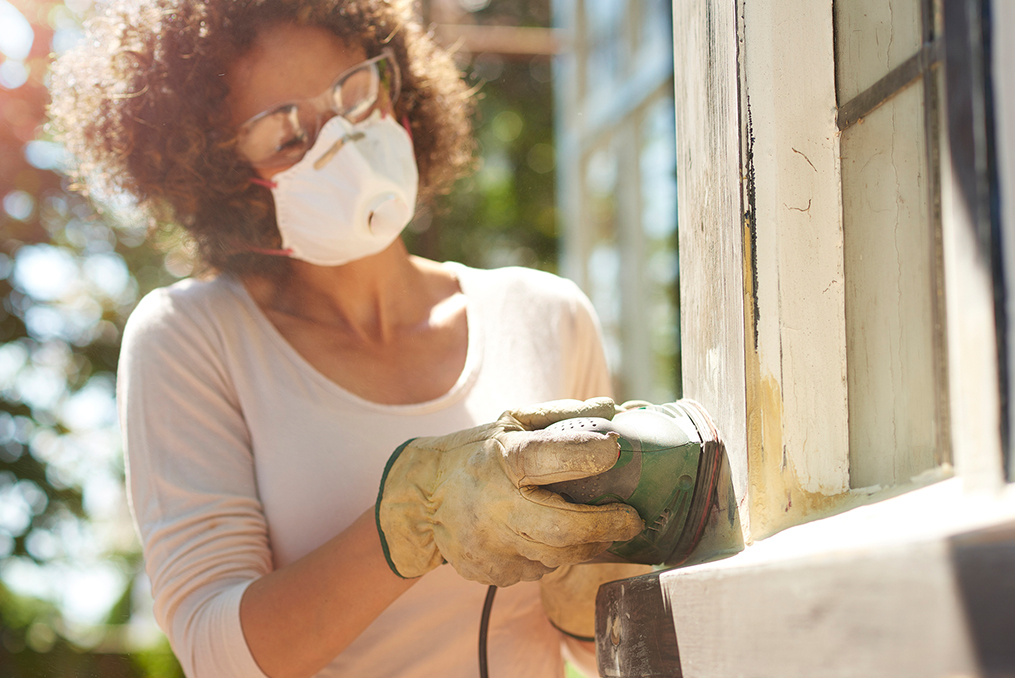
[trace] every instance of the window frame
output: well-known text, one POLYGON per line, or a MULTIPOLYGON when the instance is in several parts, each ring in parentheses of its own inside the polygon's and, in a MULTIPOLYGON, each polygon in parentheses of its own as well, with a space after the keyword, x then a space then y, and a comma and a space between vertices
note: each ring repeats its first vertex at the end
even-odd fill
MULTIPOLYGON (((777 280, 787 264, 770 256, 777 235, 794 236, 794 222, 772 218, 782 197, 802 188, 785 183, 812 173, 806 191, 836 190, 834 140, 812 156, 806 148, 759 143, 780 102, 764 101, 758 92, 776 92, 776 70, 756 55, 775 43, 758 38, 758 30, 781 28, 781 46, 831 38, 831 5, 820 9, 805 0, 773 0, 782 24, 766 16, 763 0, 684 0, 674 4, 684 393, 706 405, 724 434, 747 548, 730 558, 603 585, 597 600, 597 655, 602 676, 752 675, 758 678, 827 675, 1008 675, 1015 671, 1015 585, 1015 488, 1011 444, 1005 420, 1014 411, 1004 365, 1015 353, 1007 318, 1015 312, 1015 73, 986 64, 1011 64, 1015 49, 988 37, 1015 28, 1015 8, 999 0, 938 0, 944 12, 947 124, 940 129, 942 237, 953 477, 919 487, 911 483, 871 494, 848 490, 816 494, 775 516, 764 503, 787 488, 782 469, 810 464, 834 483, 845 447, 782 446, 785 431, 822 417, 833 427, 843 427, 845 387, 810 410, 789 408, 759 376, 761 365, 787 366, 778 342, 764 340, 794 326, 804 308, 826 313, 833 306, 808 290, 780 307, 777 280), (811 162, 779 165, 772 158, 797 159, 794 147, 811 162), (994 111, 996 143, 985 111, 994 111), (805 29, 799 22, 808 15, 819 20, 805 29), (952 157, 951 148, 964 144, 963 157, 952 157), (986 66, 970 78, 970 62, 986 66)), ((772 376, 782 388, 802 378, 808 393, 845 379, 843 353, 832 351, 811 375, 792 367, 772 376)), ((815 103, 811 120, 779 118, 797 124, 835 126, 832 54, 827 47, 806 53, 812 63, 827 69, 826 109, 815 103)), ((841 245, 841 210, 826 208, 819 258, 841 245)))
MULTIPOLYGON (((745 539, 750 542, 786 528, 950 476, 948 464, 892 488, 850 488, 842 254, 842 207, 838 132, 845 121, 836 105, 833 7, 805 2, 744 2, 700 1, 675 4, 676 67, 679 217, 684 393, 698 400, 714 414, 726 438, 745 539), (808 59, 786 58, 796 50, 808 59)), ((984 270, 969 239, 976 231, 956 192, 957 179, 948 143, 955 129, 940 129, 941 176, 942 247, 944 251, 949 412, 942 424, 954 425, 951 448, 956 473, 976 486, 997 486, 1004 477, 1000 415, 1002 387, 994 319, 993 270, 984 270)), ((903 66, 913 72, 904 77, 934 80, 933 68, 943 49, 925 22, 925 47, 903 66)), ((946 0, 946 9, 968 0, 946 0)), ((953 61, 959 47, 949 45, 953 61)), ((868 110, 873 98, 864 92, 868 110)))

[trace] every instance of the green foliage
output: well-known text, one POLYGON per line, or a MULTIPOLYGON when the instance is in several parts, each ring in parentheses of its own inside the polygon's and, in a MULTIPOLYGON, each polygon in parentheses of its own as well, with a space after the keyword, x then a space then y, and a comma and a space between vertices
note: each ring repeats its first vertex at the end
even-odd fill
POLYGON ((53 604, 11 593, 0 581, 0 619, 2 626, 0 633, 0 677, 13 678, 183 678, 182 670, 165 642, 138 653, 128 654, 117 652, 90 652, 76 646, 58 633, 62 623, 60 612, 53 604))
MULTIPOLYGON (((167 646, 128 655, 127 624, 132 613, 130 587, 105 624, 86 629, 66 616, 52 581, 43 597, 16 595, 5 582, 15 567, 37 571, 44 581, 58 579, 57 573, 88 566, 81 558, 101 559, 90 522, 96 517, 88 502, 102 506, 103 485, 95 480, 122 479, 114 422, 108 408, 104 421, 92 422, 74 411, 94 406, 94 398, 111 400, 122 325, 137 299, 147 290, 174 280, 185 271, 166 236, 146 241, 144 227, 119 224, 70 189, 60 171, 62 150, 43 133, 46 101, 45 76, 50 50, 74 28, 76 17, 65 5, 49 0, 26 0, 17 5, 34 32, 31 50, 22 60, 0 53, 0 299, 0 510, 0 675, 6 678, 183 676, 167 646), (29 71, 24 83, 5 81, 3 66, 29 71), (52 264, 33 269, 31 259, 52 264)), ((137 571, 136 544, 111 546, 129 549, 125 555, 109 554, 125 573, 137 571)))
MULTIPOLYGON (((523 265, 555 272, 557 256, 557 218, 555 200, 553 129, 553 99, 550 56, 510 56, 458 53, 460 66, 477 89, 478 109, 475 123, 478 145, 477 172, 461 181, 437 209, 419 214, 406 233, 406 241, 413 252, 437 260, 453 260, 479 267, 523 265)), ((477 22, 502 25, 541 26, 549 25, 549 2, 520 0, 508 3, 492 3, 471 15, 477 22)))
POLYGON ((144 651, 132 654, 130 659, 138 676, 143 676, 147 678, 184 678, 183 670, 170 648, 168 642, 163 638, 159 644, 144 651))
MULTIPOLYGON (((14 0, 35 31, 31 51, 23 61, 29 75, 25 83, 7 87, 0 72, 0 306, 0 535, 0 677, 182 678, 183 673, 165 641, 137 652, 128 630, 137 613, 134 575, 141 570, 136 543, 113 543, 104 555, 126 584, 103 623, 85 629, 68 617, 58 594, 18 595, 6 581, 14 566, 40 569, 44 577, 80 565, 80 541, 95 540, 92 523, 109 519, 96 513, 103 490, 89 489, 97 477, 123 482, 114 421, 84 424, 73 410, 91 394, 111 399, 121 335, 126 317, 142 294, 190 273, 186 243, 174 230, 150 231, 148 223, 122 223, 74 192, 61 174, 60 148, 45 135, 45 75, 50 50, 59 45, 81 17, 56 0, 14 0), (45 258, 58 272, 31 280, 31 258, 45 258)), ((477 128, 480 151, 476 175, 464 180, 436 211, 421 213, 405 236, 413 251, 438 260, 452 259, 479 266, 522 264, 553 270, 556 258, 550 70, 549 57, 508 60, 492 55, 471 55, 461 61, 480 94, 477 128)), ((514 3, 477 12, 478 17, 501 22, 546 25, 546 2, 514 3)), ((0 67, 14 59, 0 53, 0 67)))
POLYGON ((531 73, 549 72, 549 58, 539 58, 517 61, 501 60, 497 67, 500 74, 496 80, 484 83, 473 66, 472 73, 479 82, 477 129, 479 149, 476 173, 462 180, 436 210, 421 213, 410 227, 406 237, 410 248, 424 256, 440 260, 449 259, 476 266, 487 267, 514 264, 554 270, 557 255, 555 193, 552 152, 553 134, 551 111, 552 92, 549 83, 536 80, 531 73))

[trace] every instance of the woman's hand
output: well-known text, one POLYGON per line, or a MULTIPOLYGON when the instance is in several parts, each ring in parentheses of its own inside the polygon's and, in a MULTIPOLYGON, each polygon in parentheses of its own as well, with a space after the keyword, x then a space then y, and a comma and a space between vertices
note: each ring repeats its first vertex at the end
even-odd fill
POLYGON ((447 560, 463 578, 505 587, 523 580, 534 580, 560 566, 590 560, 615 542, 631 539, 643 530, 643 522, 633 508, 623 504, 592 506, 568 503, 558 495, 538 486, 595 475, 613 467, 620 453, 616 435, 580 430, 553 432, 539 430, 563 419, 590 416, 612 418, 616 406, 609 398, 586 401, 562 400, 504 413, 495 423, 440 437, 413 439, 394 453, 383 478, 377 508, 377 524, 391 569, 404 578, 419 577, 447 560))

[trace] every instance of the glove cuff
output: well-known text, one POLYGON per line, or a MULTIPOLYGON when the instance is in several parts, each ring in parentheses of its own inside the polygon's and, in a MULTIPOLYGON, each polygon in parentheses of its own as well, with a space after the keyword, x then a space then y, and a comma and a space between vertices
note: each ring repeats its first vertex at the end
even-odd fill
POLYGON ((409 447, 417 439, 410 439, 397 448, 387 461, 381 480, 375 510, 375 518, 383 552, 390 569, 401 578, 408 579, 419 577, 445 562, 434 542, 432 528, 427 509, 428 501, 416 475, 431 475, 430 470, 436 468, 436 458, 432 462, 419 453, 423 450, 409 447))
POLYGON ((568 566, 564 566, 540 579, 541 599, 544 611, 551 624, 560 631, 573 638, 584 641, 595 640, 595 613, 597 592, 602 584, 645 574, 654 570, 651 566, 628 563, 584 563, 568 566))

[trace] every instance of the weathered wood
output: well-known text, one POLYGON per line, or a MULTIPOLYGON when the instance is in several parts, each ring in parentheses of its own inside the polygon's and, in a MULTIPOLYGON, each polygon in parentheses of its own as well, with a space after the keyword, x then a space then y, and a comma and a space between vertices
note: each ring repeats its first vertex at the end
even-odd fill
POLYGON ((597 601, 600 673, 608 677, 662 676, 744 678, 827 678, 863 676, 867 678, 931 678, 951 676, 1015 676, 1015 509, 1015 492, 1003 497, 966 497, 957 479, 817 522, 790 528, 726 560, 604 585, 597 601), (627 613, 635 603, 642 609, 615 629, 610 620, 627 613), (914 525, 915 515, 925 519, 914 525))
POLYGON ((934 323, 935 275, 931 268, 936 240, 928 203, 926 142, 923 127, 923 82, 916 81, 870 114, 865 121, 842 132, 842 165, 850 431, 850 470, 852 487, 902 484, 934 466, 941 437, 936 420, 938 395, 943 385, 937 383, 935 367, 946 358, 935 351, 934 323))
POLYGON ((849 101, 918 52, 923 41, 920 0, 839 0, 834 3, 836 34, 836 52, 839 75, 837 79, 838 98, 840 105, 849 101))
POLYGON ((676 112, 683 393, 701 402, 712 415, 727 443, 737 497, 742 501, 747 495, 746 414, 744 360, 743 241, 740 184, 740 150, 735 0, 684 0, 673 3, 675 52, 675 104, 676 112))
POLYGON ((890 71, 867 89, 845 103, 840 102, 836 118, 838 129, 844 130, 855 124, 861 123, 863 119, 878 107, 893 97, 897 93, 932 70, 942 60, 943 40, 935 40, 926 43, 917 53, 897 67, 890 71))
POLYGON ((597 598, 596 619, 597 659, 600 675, 604 678, 681 678, 679 650, 671 616, 666 608, 659 583, 660 572, 603 585, 597 598))
POLYGON ((754 540, 838 507, 838 497, 849 489, 844 290, 838 133, 835 125, 834 58, 831 4, 802 0, 765 0, 742 3, 742 96, 745 163, 745 230, 748 337, 746 360, 750 497, 749 536, 754 540))
MULTIPOLYGON (((1001 438, 1001 406, 992 253, 991 232, 989 192, 985 176, 988 165, 984 121, 983 58, 978 14, 979 0, 943 0, 945 19, 945 50, 947 137, 942 146, 942 208, 946 306, 948 310, 947 333, 953 455, 956 471, 972 487, 993 487, 1003 481, 1001 438)), ((1010 67, 1000 74, 1011 79, 1010 67)))
POLYGON ((944 41, 922 44, 933 37, 931 10, 918 0, 841 0, 835 4, 840 121, 850 106, 896 75, 896 82, 879 97, 884 101, 842 132, 841 141, 850 425, 850 471, 852 487, 889 486, 904 482, 948 459, 946 358, 938 286, 941 275, 938 252, 939 232, 934 204, 938 201, 937 154, 928 152, 938 141, 927 137, 937 129, 936 110, 932 79, 919 77, 941 53, 944 41))
POLYGON ((787 678, 838 677, 893 678, 971 675, 976 665, 966 644, 963 617, 942 545, 924 544, 878 550, 867 554, 829 554, 819 560, 806 559, 735 571, 673 573, 660 579, 665 597, 674 607, 674 625, 681 653, 684 677, 721 676, 728 678, 787 678))

